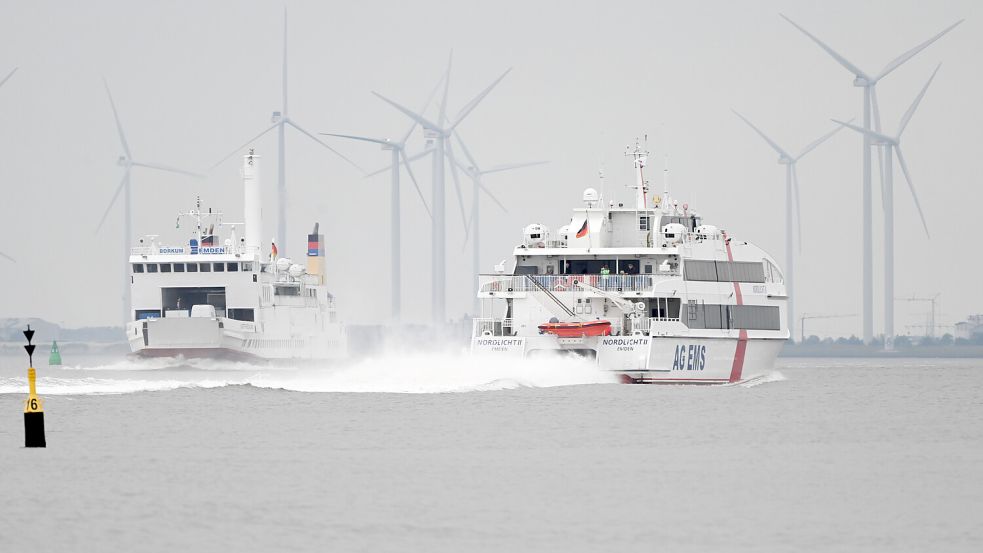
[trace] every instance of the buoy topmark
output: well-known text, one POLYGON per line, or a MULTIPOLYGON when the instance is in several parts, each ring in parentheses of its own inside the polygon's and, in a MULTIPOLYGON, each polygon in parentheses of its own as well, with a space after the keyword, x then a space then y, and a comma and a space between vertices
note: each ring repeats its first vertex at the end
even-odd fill
POLYGON ((24 346, 29 356, 30 365, 28 371, 29 393, 28 397, 25 401, 24 414, 25 438, 25 447, 46 447, 44 424, 43 401, 36 394, 36 371, 33 367, 33 354, 35 346, 30 343, 35 332, 28 327, 24 334, 28 341, 28 345, 24 346))

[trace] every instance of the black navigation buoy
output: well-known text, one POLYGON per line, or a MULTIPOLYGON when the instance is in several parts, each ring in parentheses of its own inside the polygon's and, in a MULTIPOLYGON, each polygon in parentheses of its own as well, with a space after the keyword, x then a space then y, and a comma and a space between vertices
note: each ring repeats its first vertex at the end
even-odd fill
POLYGON ((28 327, 24 334, 29 344, 24 346, 29 356, 28 380, 29 384, 29 397, 25 400, 24 415, 25 439, 25 447, 46 447, 44 424, 43 402, 36 394, 36 371, 33 367, 33 354, 35 347, 31 342, 35 332, 28 327))

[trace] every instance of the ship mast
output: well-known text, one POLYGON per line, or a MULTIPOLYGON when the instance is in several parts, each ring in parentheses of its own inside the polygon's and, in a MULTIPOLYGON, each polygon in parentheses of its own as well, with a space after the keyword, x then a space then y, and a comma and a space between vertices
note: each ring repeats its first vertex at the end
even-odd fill
POLYGON ((644 170, 649 152, 641 146, 640 142, 636 138, 636 144, 634 149, 628 149, 626 156, 632 159, 636 180, 634 188, 636 189, 636 210, 643 211, 647 209, 647 204, 648 182, 644 176, 644 170))

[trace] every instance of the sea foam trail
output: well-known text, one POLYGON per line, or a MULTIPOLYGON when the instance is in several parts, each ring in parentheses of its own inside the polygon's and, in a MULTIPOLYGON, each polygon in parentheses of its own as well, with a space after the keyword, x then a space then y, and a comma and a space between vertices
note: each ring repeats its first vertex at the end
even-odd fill
MULTIPOLYGON (((464 353, 425 353, 389 354, 328 366, 259 366, 236 362, 172 359, 125 361, 90 367, 64 367, 57 377, 42 375, 38 380, 38 394, 43 395, 121 394, 148 391, 164 391, 182 388, 211 388, 234 385, 249 385, 262 388, 304 392, 433 393, 504 390, 525 387, 548 387, 617 382, 615 375, 598 369, 592 361, 577 357, 540 357, 529 359, 472 356, 464 353), (86 375, 79 378, 64 377, 75 371, 86 375)), ((25 393, 26 378, 0 378, 0 394, 25 393)))
POLYGON ((759 378, 746 382, 740 384, 741 387, 749 388, 764 384, 784 381, 788 379, 779 371, 772 371, 759 378))

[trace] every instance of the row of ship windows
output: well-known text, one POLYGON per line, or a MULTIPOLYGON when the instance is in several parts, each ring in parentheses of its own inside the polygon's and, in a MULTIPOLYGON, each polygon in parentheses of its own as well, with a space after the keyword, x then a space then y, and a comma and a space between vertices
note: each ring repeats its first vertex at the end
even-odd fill
POLYGON ((150 273, 173 273, 217 272, 249 272, 253 271, 253 262, 212 262, 208 263, 134 263, 132 269, 133 274, 150 273))
POLYGON ((780 311, 778 306, 705 304, 690 299, 686 307, 686 315, 684 321, 689 329, 736 329, 759 330, 781 330, 780 311))

